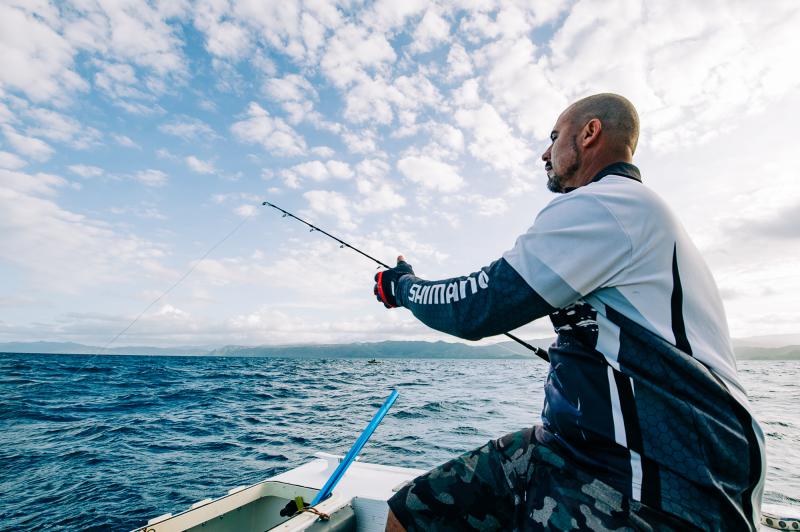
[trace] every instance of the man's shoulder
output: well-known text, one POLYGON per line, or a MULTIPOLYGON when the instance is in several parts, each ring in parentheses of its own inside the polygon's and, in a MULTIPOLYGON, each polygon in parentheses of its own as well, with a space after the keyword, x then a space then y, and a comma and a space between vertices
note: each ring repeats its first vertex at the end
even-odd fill
POLYGON ((597 182, 591 183, 574 191, 566 196, 575 195, 573 200, 577 204, 589 201, 597 201, 601 203, 619 219, 631 217, 638 218, 646 213, 649 218, 673 218, 672 212, 668 204, 651 188, 635 180, 623 176, 609 175, 597 182))
POLYGON ((563 215, 570 212, 570 216, 580 216, 598 205, 618 218, 630 216, 638 217, 641 210, 653 214, 661 212, 669 216, 670 210, 665 201, 653 190, 639 182, 623 176, 609 175, 597 182, 593 182, 552 199, 539 214, 542 215, 563 215))

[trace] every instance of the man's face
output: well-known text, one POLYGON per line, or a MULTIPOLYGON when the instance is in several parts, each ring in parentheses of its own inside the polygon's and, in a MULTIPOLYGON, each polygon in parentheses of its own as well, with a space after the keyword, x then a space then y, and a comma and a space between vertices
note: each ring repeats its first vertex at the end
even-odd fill
POLYGON ((545 169, 547 173, 547 187, 551 192, 563 193, 567 187, 575 186, 571 183, 581 165, 581 158, 577 143, 577 134, 569 119, 568 113, 566 110, 558 119, 551 133, 551 144, 542 155, 542 159, 545 163, 545 169))

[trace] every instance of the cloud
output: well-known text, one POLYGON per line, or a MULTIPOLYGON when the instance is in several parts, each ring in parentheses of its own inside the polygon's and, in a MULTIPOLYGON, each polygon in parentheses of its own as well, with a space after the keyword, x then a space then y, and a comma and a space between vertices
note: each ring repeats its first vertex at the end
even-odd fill
POLYGON ((457 207, 460 210, 464 210, 464 206, 470 206, 469 213, 473 212, 479 216, 492 217, 504 214, 508 209, 508 205, 504 198, 500 197, 487 197, 483 195, 475 194, 468 194, 466 195, 448 196, 444 198, 444 204, 457 207))
POLYGON ((312 101, 318 99, 318 94, 309 81, 300 75, 291 74, 281 78, 270 78, 265 82, 264 91, 271 99, 281 102, 281 106, 287 114, 288 121, 296 125, 305 120, 313 121, 316 125, 326 122, 322 116, 314 112, 314 105, 312 101))
POLYGON ((167 174, 160 170, 148 169, 137 172, 132 178, 149 187, 161 187, 167 184, 168 178, 167 174))
POLYGON ((357 133, 356 132, 346 131, 342 133, 342 138, 350 152, 357 154, 376 154, 378 150, 376 140, 377 136, 374 131, 366 130, 362 130, 357 133))
POLYGON ((206 123, 196 118, 190 117, 184 117, 161 125, 157 128, 164 133, 176 136, 188 141, 206 138, 206 139, 216 137, 214 130, 206 123))
POLYGON ((59 292, 78 293, 84 288, 118 282, 120 278, 138 279, 143 272, 162 271, 158 262, 164 253, 160 247, 131 235, 118 233, 106 223, 63 208, 54 201, 59 189, 67 186, 67 181, 57 176, 46 174, 30 174, 0 170, 0 180, 5 184, 0 190, 0 259, 17 269, 21 277, 38 287, 59 292))
POLYGON ((368 73, 380 69, 386 64, 394 63, 396 56, 394 50, 383 34, 373 33, 363 27, 352 24, 347 24, 336 31, 329 41, 327 49, 321 60, 320 65, 323 72, 337 87, 342 88, 346 87, 355 81, 368 77, 368 73))
POLYGON ((446 192, 451 192, 457 190, 463 186, 464 182, 458 173, 456 167, 424 156, 411 156, 400 159, 397 164, 398 169, 410 180, 421 185, 426 188, 446 192))
POLYGON ((64 35, 77 47, 99 53, 119 61, 129 62, 147 70, 157 77, 172 76, 179 80, 185 73, 186 66, 179 37, 179 27, 168 22, 184 15, 188 8, 187 4, 180 2, 153 5, 145 1, 133 1, 125 4, 103 4, 76 10, 72 12, 65 10, 60 15, 66 19, 64 35))
POLYGON ((451 47, 448 53, 447 62, 449 69, 447 73, 447 79, 451 81, 463 78, 469 76, 473 73, 473 65, 469 55, 462 44, 456 42, 451 47))
POLYGON ((282 78, 271 78, 266 81, 264 87, 265 93, 272 98, 279 101, 301 101, 310 98, 317 99, 317 94, 315 90, 308 80, 301 76, 296 74, 290 74, 282 78))
POLYGON ((475 53, 475 63, 487 69, 483 77, 485 86, 493 104, 503 113, 511 117, 521 133, 532 134, 539 140, 547 139, 558 113, 566 107, 568 103, 562 92, 554 86, 550 80, 548 58, 537 58, 537 48, 527 36, 514 39, 506 39, 488 44, 475 53))
POLYGON ((354 221, 352 216, 353 212, 349 201, 343 194, 333 191, 319 190, 311 190, 302 195, 307 200, 311 210, 318 214, 335 217, 339 226, 343 229, 348 230, 355 229, 357 225, 354 221))
POLYGON ((413 42, 409 49, 414 53, 423 53, 432 50, 434 46, 446 40, 450 34, 450 23, 443 18, 433 9, 428 9, 415 30, 413 36, 413 42))
POLYGON ((257 207, 251 204, 243 204, 234 209, 235 214, 244 218, 248 218, 256 214, 258 211, 257 207))
POLYGON ((286 173, 290 172, 299 177, 309 178, 315 181, 320 182, 333 178, 346 180, 353 176, 353 172, 348 163, 340 161, 332 160, 325 162, 315 160, 298 164, 290 168, 286 173))
POLYGON ((0 70, 0 87, 4 86, 23 93, 34 102, 50 101, 64 105, 74 92, 87 90, 87 83, 75 72, 73 59, 76 51, 72 45, 47 24, 47 19, 53 17, 53 6, 40 6, 43 10, 38 13, 24 9, 24 3, 16 6, 6 4, 0 5, 0 55, 3 59, 3 66, 0 70), (48 10, 48 16, 41 16, 48 10))
POLYGON ((112 134, 111 136, 114 141, 121 146, 125 147, 134 148, 140 148, 140 146, 129 137, 125 135, 119 134, 112 134))
POLYGON ((53 155, 54 151, 52 147, 45 142, 37 138, 24 135, 17 132, 11 126, 3 125, 3 132, 6 138, 13 148, 21 154, 37 161, 46 161, 53 155))
POLYGON ((472 133, 472 140, 468 146, 468 151, 472 156, 497 170, 519 174, 524 174, 527 170, 527 162, 533 157, 533 153, 526 144, 515 135, 512 130, 494 107, 485 103, 480 107, 476 109, 462 109, 456 112, 455 119, 458 125, 472 133))
POLYGON ((187 156, 185 159, 187 166, 193 171, 197 173, 204 174, 212 174, 217 171, 214 166, 212 162, 203 161, 194 156, 187 156))
POLYGON ((772 216, 766 219, 741 222, 739 226, 732 228, 735 234, 748 233, 754 237, 761 239, 795 240, 800 238, 800 202, 789 206, 778 212, 774 212, 772 216))
POLYGON ((252 42, 250 34, 246 28, 234 21, 224 20, 229 14, 227 2, 207 2, 196 5, 194 12, 194 24, 196 28, 204 33, 206 38, 206 49, 215 56, 235 60, 240 60, 252 46, 252 42))
POLYGON ((800 22, 800 12, 796 9, 775 9, 765 12, 753 4, 715 1, 698 4, 684 2, 679 10, 668 4, 644 8, 638 3, 607 5, 599 12, 597 2, 583 0, 574 6, 551 42, 552 56, 550 63, 554 79, 561 80, 559 89, 570 98, 601 90, 610 90, 627 95, 638 107, 643 125, 643 143, 668 151, 699 142, 705 142, 729 125, 729 118, 760 110, 767 99, 779 98, 800 88, 800 72, 788 65, 798 49, 791 28, 800 22), (620 45, 621 31, 638 43, 635 47, 620 45), (759 46, 753 46, 754 38, 759 40, 759 46))
POLYGON ((353 208, 361 214, 366 214, 380 212, 386 212, 403 207, 406 203, 405 198, 399 194, 394 185, 389 182, 376 180, 362 177, 356 181, 358 193, 361 194, 361 199, 353 208))
POLYGON ((251 102, 246 113, 246 118, 233 124, 231 130, 235 136, 245 143, 260 144, 271 154, 284 156, 294 156, 303 155, 307 150, 306 141, 293 128, 280 118, 273 117, 264 109, 255 102, 251 102))
POLYGON ((336 152, 331 148, 327 146, 319 146, 311 148, 311 152, 316 155, 323 158, 329 158, 333 156, 336 152))
POLYGON ((27 133, 53 141, 67 144, 78 149, 85 149, 99 143, 101 135, 97 129, 83 126, 78 120, 58 112, 42 108, 36 108, 28 111, 27 115, 36 122, 35 126, 28 128, 27 133))
POLYGON ((151 95, 141 90, 139 78, 133 66, 126 63, 119 63, 96 60, 97 70, 94 76, 94 86, 115 100, 138 99, 150 99, 151 95))
POLYGON ((427 107, 436 106, 441 101, 441 96, 438 90, 426 76, 420 73, 409 76, 399 76, 391 82, 381 77, 370 78, 366 77, 362 78, 349 89, 345 97, 345 107, 344 116, 352 122, 359 123, 368 122, 382 124, 389 124, 393 121, 395 113, 393 109, 414 111, 427 107))
POLYGON ((463 82, 461 86, 454 90, 452 94, 454 103, 459 107, 473 109, 480 106, 483 103, 480 95, 479 83, 477 78, 472 78, 463 82))
POLYGON ((303 163, 293 166, 292 170, 300 176, 310 178, 316 181, 325 181, 330 175, 325 165, 319 161, 311 161, 309 162, 303 163))
MULTIPOLYGON (((118 215, 123 215, 130 214, 141 219, 152 220, 166 220, 167 216, 162 213, 153 203, 147 202, 141 202, 140 204, 132 206, 128 205, 121 207, 112 207, 108 210, 113 214, 118 215)), ((155 298, 158 294, 152 297, 155 298)))
POLYGON ((27 162, 15 154, 8 152, 0 150, 0 168, 12 170, 16 170, 21 168, 27 165, 27 162))
POLYGON ((68 169, 73 173, 82 177, 87 178, 92 178, 101 176, 105 173, 102 168, 95 166, 79 164, 68 166, 68 169))

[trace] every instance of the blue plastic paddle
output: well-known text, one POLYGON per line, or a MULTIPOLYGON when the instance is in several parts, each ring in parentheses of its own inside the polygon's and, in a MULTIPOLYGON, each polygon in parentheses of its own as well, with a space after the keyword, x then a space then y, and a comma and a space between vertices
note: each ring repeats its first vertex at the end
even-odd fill
POLYGON ((381 407, 353 445, 347 454, 330 477, 311 503, 312 507, 328 497, 344 475, 346 471, 358 455, 370 437, 387 413, 399 395, 397 391, 393 390, 381 407))

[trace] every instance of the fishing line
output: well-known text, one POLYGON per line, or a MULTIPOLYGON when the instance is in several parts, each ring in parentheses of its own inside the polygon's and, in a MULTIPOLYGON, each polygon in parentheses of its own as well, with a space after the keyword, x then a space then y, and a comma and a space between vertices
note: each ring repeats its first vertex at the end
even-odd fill
POLYGON ((212 252, 230 238, 251 218, 255 215, 256 211, 253 211, 247 216, 227 234, 204 253, 188 271, 155 299, 132 321, 121 331, 108 342, 101 350, 105 350, 142 318, 152 307, 182 283, 212 252))
POLYGON ((103 354, 109 347, 132 327, 155 305, 181 284, 190 274, 194 272, 201 263, 216 249, 229 239, 248 221, 258 212, 254 209, 250 214, 245 217, 229 232, 221 239, 214 244, 175 282, 165 290, 141 311, 131 322, 100 349, 100 352, 95 354, 86 361, 76 372, 82 371, 93 360, 98 356, 103 354))
MULTIPOLYGON (((274 204, 267 201, 263 201, 261 206, 269 206, 281 212, 284 217, 291 217, 311 228, 311 232, 317 231, 323 234, 339 243, 341 248, 348 248, 375 262, 379 265, 387 269, 391 268, 390 266, 355 247, 335 236, 321 229, 315 225, 289 212, 274 204)), ((543 360, 549 363, 549 357, 547 352, 543 349, 534 346, 509 333, 504 333, 504 335, 530 350, 543 360)))

